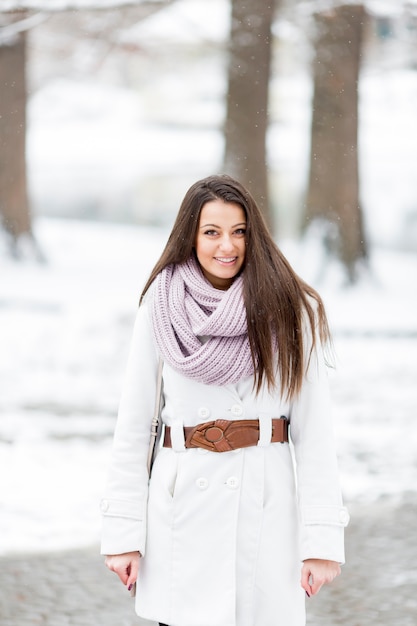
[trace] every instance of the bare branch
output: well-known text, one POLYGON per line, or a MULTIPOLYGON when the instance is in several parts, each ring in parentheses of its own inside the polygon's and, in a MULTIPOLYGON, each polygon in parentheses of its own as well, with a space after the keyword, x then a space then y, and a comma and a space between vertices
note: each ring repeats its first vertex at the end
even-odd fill
POLYGON ((34 27, 42 23, 48 19, 48 14, 40 12, 11 23, 2 27, 0 25, 0 45, 9 45, 15 41, 18 35, 29 30, 34 27))
POLYGON ((166 5, 170 4, 170 0, 58 0, 46 2, 45 0, 2 0, 0 8, 0 13, 15 13, 21 11, 39 11, 51 13, 58 13, 81 10, 84 11, 105 11, 115 9, 120 9, 152 5, 161 5, 161 8, 166 5))

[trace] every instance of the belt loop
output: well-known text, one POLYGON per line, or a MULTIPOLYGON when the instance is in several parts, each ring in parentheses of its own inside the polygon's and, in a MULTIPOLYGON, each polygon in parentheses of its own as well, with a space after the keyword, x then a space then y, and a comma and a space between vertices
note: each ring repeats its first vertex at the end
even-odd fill
POLYGON ((171 434, 172 449, 178 452, 183 452, 186 450, 185 446, 185 442, 184 427, 183 422, 176 419, 174 423, 170 426, 171 434))
POLYGON ((257 446, 261 447, 265 447, 271 445, 272 431, 272 418, 269 414, 265 413, 259 413, 259 440, 257 446))

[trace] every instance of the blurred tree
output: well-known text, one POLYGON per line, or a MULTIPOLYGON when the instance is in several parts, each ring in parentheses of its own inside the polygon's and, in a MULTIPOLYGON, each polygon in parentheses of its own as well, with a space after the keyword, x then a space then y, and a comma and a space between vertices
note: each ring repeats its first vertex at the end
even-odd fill
POLYGON ((349 5, 345 4, 315 16, 317 35, 315 43, 314 78, 314 89, 309 182, 306 204, 305 226, 319 218, 327 222, 328 227, 323 229, 323 233, 329 252, 341 260, 345 268, 349 282, 356 282, 358 263, 367 258, 367 245, 364 230, 362 210, 359 193, 358 158, 358 85, 363 31, 367 13, 363 5, 349 5))
POLYGON ((266 135, 268 123, 268 94, 272 49, 272 38, 271 29, 277 0, 262 2, 258 0, 231 0, 232 8, 226 118, 224 130, 225 138, 224 171, 240 180, 249 189, 256 199, 270 227, 274 226, 269 202, 266 150, 266 135))
POLYGON ((9 0, 4 4, 0 3, 0 224, 9 235, 10 246, 12 254, 17 257, 28 253, 41 259, 42 255, 33 236, 27 186, 26 163, 26 115, 27 95, 26 76, 27 72, 26 57, 26 44, 27 32, 44 21, 52 14, 76 15, 79 20, 79 31, 75 30, 73 36, 75 42, 81 31, 85 36, 100 37, 107 45, 105 53, 113 47, 123 46, 123 42, 119 39, 117 29, 132 24, 132 19, 139 20, 161 9, 174 0, 91 0, 87 0, 82 8, 71 0, 64 3, 60 0, 9 0), (109 14, 109 19, 104 25, 100 19, 98 27, 92 17, 99 12, 109 14), (91 21, 92 27, 87 26, 91 21))
MULTIPOLYGON (((26 81, 25 77, 26 57, 26 34, 9 27, 10 35, 0 43, 0 196, 0 216, 3 226, 10 236, 11 248, 14 255, 19 256, 19 238, 33 240, 32 236, 26 180, 26 159, 25 155, 26 135, 26 81)), ((12 16, 12 20, 18 20, 23 17, 20 13, 18 16, 12 16)), ((15 24, 11 20, 7 26, 11 27, 15 24)))

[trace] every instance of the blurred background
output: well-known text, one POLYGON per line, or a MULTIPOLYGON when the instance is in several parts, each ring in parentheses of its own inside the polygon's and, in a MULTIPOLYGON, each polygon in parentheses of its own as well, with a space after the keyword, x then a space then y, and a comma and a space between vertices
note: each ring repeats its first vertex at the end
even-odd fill
MULTIPOLYGON (((228 173, 240 179, 254 194, 281 248, 297 271, 322 294, 328 310, 335 343, 336 369, 330 372, 343 492, 355 522, 369 505, 377 518, 393 513, 409 524, 416 512, 417 454, 417 238, 417 0, 369 0, 362 2, 319 0, 0 0, 0 554, 4 556, 97 546, 100 526, 98 503, 103 488, 123 376, 140 291, 162 249, 185 191, 195 180, 213 173, 228 173)), ((417 570, 407 565, 407 575, 397 580, 397 590, 417 578, 417 570)), ((394 624, 415 624, 417 609, 414 605, 394 624)), ((386 623, 377 609, 373 616, 344 624, 386 623)), ((348 546, 353 559, 357 556, 353 542, 348 546)), ((395 568, 405 572, 394 553, 395 568)))

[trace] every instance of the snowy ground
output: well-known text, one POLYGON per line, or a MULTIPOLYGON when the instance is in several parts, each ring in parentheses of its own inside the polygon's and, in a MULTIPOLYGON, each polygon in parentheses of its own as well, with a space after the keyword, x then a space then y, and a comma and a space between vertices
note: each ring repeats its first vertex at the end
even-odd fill
MULTIPOLYGON (((103 488, 113 427, 134 316, 141 286, 159 254, 166 237, 166 232, 136 227, 46 219, 36 221, 36 233, 49 262, 41 266, 30 262, 17 264, 2 258, 0 289, 0 553, 81 546, 97 542, 100 524, 98 502, 103 488)), ((371 273, 354 289, 343 288, 335 267, 317 281, 322 271, 319 251, 311 240, 302 248, 289 243, 282 247, 299 272, 318 287, 327 304, 335 336, 338 369, 331 374, 343 489, 347 502, 373 500, 385 496, 401 497, 417 488, 417 431, 413 425, 417 407, 417 280, 417 259, 410 254, 375 250, 371 273)))

